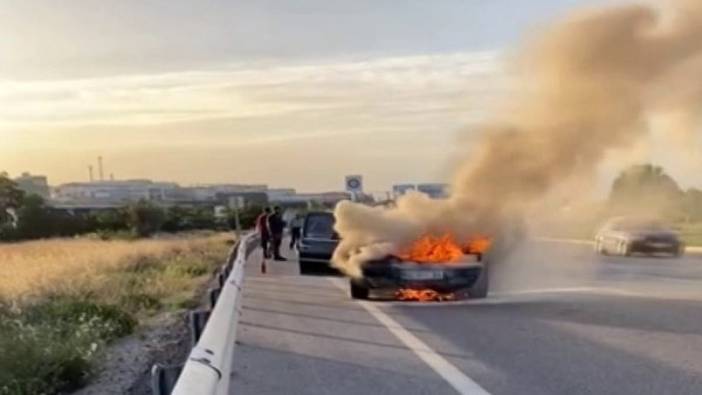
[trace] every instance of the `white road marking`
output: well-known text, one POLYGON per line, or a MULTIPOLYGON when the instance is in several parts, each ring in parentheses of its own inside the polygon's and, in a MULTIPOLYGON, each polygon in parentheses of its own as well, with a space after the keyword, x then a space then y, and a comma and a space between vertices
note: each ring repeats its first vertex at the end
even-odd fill
MULTIPOLYGON (((466 395, 490 395, 487 391, 421 340, 371 303, 362 301, 355 301, 360 305, 370 314, 382 324, 399 340, 453 387, 459 394, 466 395)), ((345 292, 347 291, 346 282, 340 279, 329 279, 333 284, 345 292)))

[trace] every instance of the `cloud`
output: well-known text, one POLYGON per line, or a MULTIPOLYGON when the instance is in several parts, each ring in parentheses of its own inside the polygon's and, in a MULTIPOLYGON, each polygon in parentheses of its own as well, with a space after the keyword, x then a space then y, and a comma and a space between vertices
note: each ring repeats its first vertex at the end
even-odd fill
POLYGON ((335 189, 345 173, 367 173, 369 187, 382 188, 395 181, 430 181, 442 179, 457 131, 487 116, 490 104, 507 90, 507 81, 502 71, 500 52, 472 52, 464 53, 347 60, 300 64, 246 63, 192 71, 66 80, 0 81, 0 155, 3 159, 2 167, 13 173, 29 170, 50 175, 53 183, 85 178, 86 163, 103 154, 118 177, 148 177, 186 182, 215 181, 267 182, 276 185, 293 185, 310 190, 335 189))
POLYGON ((389 120, 414 114, 445 116, 453 114, 464 120, 466 111, 463 105, 467 100, 495 94, 499 89, 500 54, 494 52, 473 52, 467 53, 380 58, 358 61, 342 61, 313 64, 282 65, 259 63, 225 66, 214 69, 86 79, 35 81, 0 81, 0 129, 62 128, 89 125, 106 125, 137 126, 226 118, 243 119, 276 117, 303 118, 310 116, 336 118, 346 112, 360 112, 382 124, 389 120))

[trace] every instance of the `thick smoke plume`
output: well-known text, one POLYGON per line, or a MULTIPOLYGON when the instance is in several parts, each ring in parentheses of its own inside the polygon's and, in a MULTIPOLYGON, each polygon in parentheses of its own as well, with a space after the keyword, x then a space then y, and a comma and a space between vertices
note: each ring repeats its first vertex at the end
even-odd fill
POLYGON ((700 115, 702 61, 702 0, 677 0, 664 9, 633 5, 575 15, 545 31, 524 47, 515 63, 519 73, 519 88, 504 106, 504 111, 481 129, 481 139, 470 160, 457 170, 452 186, 452 196, 446 201, 431 200, 420 194, 410 194, 398 200, 397 207, 388 209, 368 207, 348 202, 340 203, 336 209, 337 229, 342 239, 333 259, 335 265, 351 276, 360 276, 360 264, 369 259, 381 257, 428 233, 452 232, 465 239, 476 233, 496 235, 514 214, 525 212, 559 184, 574 177, 590 177, 609 150, 630 148, 650 133, 650 118, 657 114, 666 114, 685 122, 672 122, 676 129, 667 132, 678 135, 690 135, 700 115))

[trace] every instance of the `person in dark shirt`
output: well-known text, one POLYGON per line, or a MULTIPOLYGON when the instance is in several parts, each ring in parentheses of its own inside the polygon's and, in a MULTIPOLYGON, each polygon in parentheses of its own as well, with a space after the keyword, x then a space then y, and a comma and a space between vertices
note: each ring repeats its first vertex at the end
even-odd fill
POLYGON ((297 214, 290 222, 290 243, 289 248, 292 249, 297 247, 297 243, 299 240, 301 235, 301 231, 304 221, 304 216, 301 214, 297 214))
POLYGON ((270 258, 270 245, 271 235, 268 224, 268 218, 271 214, 270 208, 266 207, 261 214, 257 217, 256 222, 256 229, 259 234, 260 238, 261 246, 263 250, 264 258, 270 258))
POLYGON ((268 216, 268 228, 270 232, 273 256, 274 259, 278 261, 283 261, 287 260, 280 254, 280 247, 282 243, 283 234, 286 224, 282 217, 281 209, 278 205, 274 209, 273 213, 268 216))

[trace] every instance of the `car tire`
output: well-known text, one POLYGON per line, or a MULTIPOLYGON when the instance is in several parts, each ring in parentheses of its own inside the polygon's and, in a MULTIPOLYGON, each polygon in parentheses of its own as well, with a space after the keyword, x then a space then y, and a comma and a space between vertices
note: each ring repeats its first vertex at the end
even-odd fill
POLYGON ((483 270, 482 270, 480 275, 472 287, 468 290, 468 294, 471 299, 481 299, 486 298, 488 293, 489 287, 489 276, 487 266, 484 266, 483 270))
POLYGON ((300 260, 299 263, 299 271, 301 275, 303 275, 312 274, 316 272, 313 262, 305 261, 300 260))
POLYGON ((370 289, 354 280, 350 280, 350 294, 352 299, 365 300, 369 300, 370 289))
POLYGON ((604 245, 602 241, 600 240, 596 240, 595 249, 595 250, 598 255, 602 255, 604 256, 608 255, 608 253, 604 247, 604 245))
POLYGON ((630 245, 626 242, 624 241, 620 241, 617 246, 617 251, 618 255, 625 257, 626 257, 630 256, 632 252, 631 249, 630 245))
POLYGON ((676 250, 672 252, 672 257, 675 258, 680 258, 684 255, 685 247, 683 246, 679 246, 676 250))

